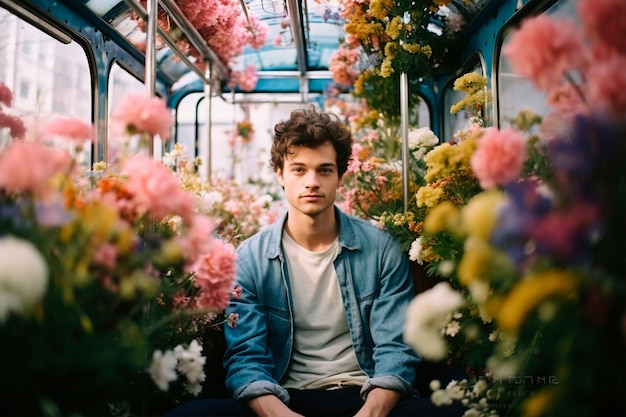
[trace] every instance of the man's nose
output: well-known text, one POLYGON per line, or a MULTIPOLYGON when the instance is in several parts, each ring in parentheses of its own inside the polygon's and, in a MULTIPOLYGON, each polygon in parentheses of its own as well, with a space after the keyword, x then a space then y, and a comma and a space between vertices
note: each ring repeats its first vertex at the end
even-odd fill
POLYGON ((310 188, 315 188, 319 187, 320 183, 319 179, 319 175, 317 172, 313 171, 312 172, 306 174, 306 181, 305 185, 310 188))

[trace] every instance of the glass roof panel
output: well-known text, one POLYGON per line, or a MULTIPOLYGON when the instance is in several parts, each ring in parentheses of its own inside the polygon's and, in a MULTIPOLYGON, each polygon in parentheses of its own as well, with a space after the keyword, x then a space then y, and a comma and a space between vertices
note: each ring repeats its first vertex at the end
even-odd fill
MULTIPOLYGON (((268 34, 264 45, 258 51, 247 46, 241 55, 232 62, 228 63, 231 70, 242 71, 249 65, 253 65, 257 68, 259 91, 295 88, 295 92, 307 85, 311 85, 312 77, 316 88, 324 82, 330 82, 331 76, 328 70, 329 60, 345 37, 344 22, 340 16, 340 0, 328 0, 321 2, 314 0, 240 0, 242 5, 247 8, 247 13, 257 17, 268 26, 268 34), (298 77, 308 78, 308 83, 299 83, 298 77), (309 77, 314 71, 316 76, 309 77)), ((126 0, 79 0, 96 14, 109 22, 117 31, 141 50, 146 37, 139 27, 136 19, 131 18, 131 7, 126 0)), ((447 17, 458 16, 468 22, 493 0, 453 0, 441 12, 447 17)), ((165 44, 160 44, 158 54, 158 61, 161 69, 175 81, 191 72, 165 44)), ((176 89, 201 80, 195 73, 176 84, 176 89)))
POLYGON ((108 13, 115 7, 124 2, 120 0, 89 0, 84 4, 88 7, 95 13, 101 17, 105 16, 108 13))

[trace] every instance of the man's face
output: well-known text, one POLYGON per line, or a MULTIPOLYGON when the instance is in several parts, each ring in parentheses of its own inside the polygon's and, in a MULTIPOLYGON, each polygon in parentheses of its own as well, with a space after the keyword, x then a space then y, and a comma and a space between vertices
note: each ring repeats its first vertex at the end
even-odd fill
POLYGON ((277 170, 278 181, 284 188, 286 197, 290 206, 304 214, 315 217, 334 205, 339 181, 336 159, 336 152, 331 143, 327 142, 314 149, 303 147, 295 147, 290 150, 294 152, 285 159, 283 170, 277 170))

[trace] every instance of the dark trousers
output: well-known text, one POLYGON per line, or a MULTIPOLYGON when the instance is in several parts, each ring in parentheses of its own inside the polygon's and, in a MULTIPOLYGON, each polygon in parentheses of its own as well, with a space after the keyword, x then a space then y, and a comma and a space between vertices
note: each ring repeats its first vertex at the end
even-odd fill
MULTIPOLYGON (((360 396, 360 386, 333 390, 304 390, 288 389, 291 399, 288 408, 307 417, 351 417, 362 407, 363 401, 360 396)), ((166 417, 254 417, 253 411, 243 402, 231 399, 205 399, 185 403, 165 414, 166 417)), ((465 411, 458 402, 450 406, 435 406, 429 398, 421 398, 417 397, 403 400, 394 408, 388 417, 461 417, 465 411)))

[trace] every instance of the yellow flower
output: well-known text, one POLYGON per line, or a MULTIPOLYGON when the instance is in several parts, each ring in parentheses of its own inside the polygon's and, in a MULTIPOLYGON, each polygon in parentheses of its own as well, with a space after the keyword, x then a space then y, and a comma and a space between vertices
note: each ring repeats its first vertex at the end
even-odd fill
POLYGON ((539 417, 543 415, 549 406, 552 401, 554 397, 553 389, 545 388, 534 393, 525 400, 522 407, 523 409, 523 417, 539 417))
POLYGON ((427 186, 420 187, 416 195, 417 207, 433 207, 437 205, 440 201, 444 195, 443 189, 438 187, 433 187, 429 185, 425 185, 427 186))
POLYGON ((386 58, 391 59, 392 59, 396 56, 399 49, 398 44, 394 42, 388 42, 385 46, 384 51, 386 58))
POLYGON ((81 213, 82 223, 85 233, 93 237, 96 242, 107 240, 115 229, 115 225, 119 221, 118 212, 110 207, 104 205, 97 202, 87 205, 81 213))
POLYGON ((493 249, 483 240, 469 237, 465 244, 466 248, 462 258, 458 266, 458 275, 460 283, 468 287, 474 282, 479 281, 488 281, 490 261, 493 255, 493 249))
POLYGON ((545 300, 552 296, 562 295, 563 296, 572 296, 578 282, 578 278, 574 275, 565 271, 551 270, 533 274, 524 278, 515 285, 507 296, 503 300, 501 307, 496 313, 496 319, 501 330, 516 332, 522 324, 529 313, 545 300))
POLYGON ((402 18, 401 16, 395 16, 387 25, 385 29, 385 32, 390 38, 394 40, 398 39, 398 38, 403 27, 402 18))
POLYGON ((450 157, 456 154, 456 150, 454 146, 447 142, 445 142, 435 148, 425 155, 424 160, 426 163, 428 168, 424 178, 428 182, 447 176, 455 171, 454 167, 449 166, 450 157))
POLYGON ((424 231, 428 233, 437 233, 458 223, 459 212, 452 202, 446 200, 431 209, 424 221, 424 231))
POLYGON ((487 86, 487 79, 483 76, 477 73, 473 72, 469 72, 456 79, 453 86, 454 90, 464 92, 470 95, 475 93, 483 89, 487 86))
POLYGON ((393 75, 394 70, 392 66, 392 62, 390 58, 385 58, 381 64, 380 70, 380 74, 383 78, 387 78, 391 76, 392 73, 393 75))
POLYGON ((368 10, 372 17, 379 20, 384 20, 388 16, 388 12, 392 6, 392 2, 388 0, 371 0, 368 10))
POLYGON ((100 162, 95 162, 92 167, 94 172, 95 171, 98 172, 102 172, 106 171, 107 167, 107 163, 104 161, 98 161, 100 162))
POLYGON ((419 54, 423 55, 427 58, 430 58, 432 55, 432 47, 429 45, 425 45, 423 46, 419 44, 410 43, 406 43, 402 45, 402 48, 406 51, 412 54, 419 54))
POLYGON ((461 210, 461 219, 463 228, 468 234, 476 236, 486 241, 488 241, 497 220, 497 210, 506 200, 505 194, 498 190, 493 189, 481 193, 472 198, 465 207, 461 210))
POLYGON ((456 165, 460 169, 465 169, 470 170, 470 161, 478 146, 478 140, 484 131, 480 131, 476 136, 469 136, 466 140, 462 141, 456 146, 457 150, 456 154, 452 160, 456 165))

